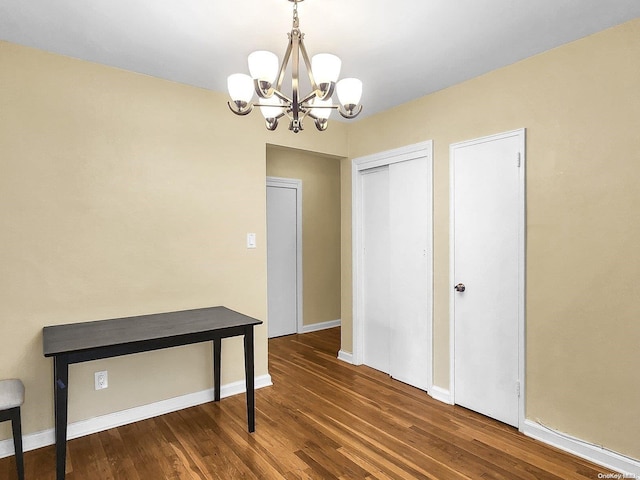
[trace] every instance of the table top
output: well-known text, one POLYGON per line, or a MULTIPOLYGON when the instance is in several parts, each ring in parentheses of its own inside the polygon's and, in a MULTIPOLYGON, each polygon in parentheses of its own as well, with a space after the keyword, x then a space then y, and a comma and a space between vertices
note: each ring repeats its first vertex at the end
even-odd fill
POLYGON ((94 321, 43 327, 43 356, 49 356, 89 349, 178 336, 263 324, 261 321, 221 306, 189 310, 94 321))

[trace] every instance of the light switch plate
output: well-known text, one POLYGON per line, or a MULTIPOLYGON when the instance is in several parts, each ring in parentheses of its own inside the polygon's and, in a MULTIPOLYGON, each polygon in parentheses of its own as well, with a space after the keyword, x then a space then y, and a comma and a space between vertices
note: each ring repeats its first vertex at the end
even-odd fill
POLYGON ((247 248, 250 249, 255 249, 256 247, 256 234, 254 233, 248 233, 247 236, 247 248))

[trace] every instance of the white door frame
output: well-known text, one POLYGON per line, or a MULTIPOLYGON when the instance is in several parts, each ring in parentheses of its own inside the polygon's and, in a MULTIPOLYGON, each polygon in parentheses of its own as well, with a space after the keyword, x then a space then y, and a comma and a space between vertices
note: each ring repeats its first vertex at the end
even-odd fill
MULTIPOLYGON (((363 221, 362 178, 364 170, 410 160, 427 157, 429 165, 429 170, 433 173, 433 142, 431 140, 362 157, 352 159, 352 230, 353 234, 352 245, 353 277, 353 363, 358 366, 364 362, 364 320, 361 314, 364 310, 363 301, 363 260, 362 256, 363 238, 363 221)), ((431 230, 428 247, 430 254, 429 258, 428 279, 427 301, 429 306, 427 318, 428 341, 426 347, 428 357, 433 365, 432 330, 433 304, 433 233, 431 230)), ((428 393, 433 385, 433 375, 431 367, 428 372, 428 393)), ((431 197, 431 211, 433 201, 431 197)), ((432 231, 432 221, 430 227, 432 231)))
POLYGON ((526 192, 525 159, 526 147, 525 138, 526 128, 516 130, 456 143, 450 145, 450 159, 449 163, 450 179, 450 204, 449 281, 450 364, 450 403, 455 405, 455 296, 453 287, 455 250, 455 213, 453 209, 455 181, 454 174, 454 155, 456 149, 511 137, 518 137, 520 142, 519 149, 519 158, 513 160, 519 162, 519 194, 518 203, 520 207, 520 212, 518 230, 519 245, 518 250, 519 286, 518 290, 519 332, 518 346, 519 380, 519 416, 518 427, 521 432, 524 427, 525 418, 526 392, 525 383, 526 377, 525 361, 526 331, 525 309, 526 253, 526 192))
POLYGON ((296 292, 297 298, 296 325, 296 332, 301 334, 303 327, 303 275, 302 238, 302 180, 298 179, 285 178, 281 177, 268 177, 266 179, 266 186, 271 187, 290 188, 296 191, 296 249, 296 275, 297 279, 296 292))

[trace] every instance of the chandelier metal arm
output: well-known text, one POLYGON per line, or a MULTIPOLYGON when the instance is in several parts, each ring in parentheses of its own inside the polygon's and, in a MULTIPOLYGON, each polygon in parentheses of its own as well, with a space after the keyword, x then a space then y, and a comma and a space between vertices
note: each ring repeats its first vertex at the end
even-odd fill
POLYGON ((254 87, 255 91, 259 98, 264 98, 262 99, 270 98, 273 94, 275 89, 271 86, 267 86, 266 82, 263 82, 257 79, 254 79, 254 87))
POLYGON ((292 122, 290 128, 295 131, 302 128, 301 127, 299 116, 300 110, 300 106, 298 102, 299 88, 299 54, 300 34, 299 30, 294 29, 292 32, 292 40, 293 44, 292 53, 292 104, 291 104, 293 116, 292 122))
MULTIPOLYGON (((317 105, 319 106, 313 105, 302 105, 306 108, 314 110, 331 109, 337 109, 341 108, 337 105, 317 105)), ((309 116, 316 118, 316 117, 313 113, 309 113, 309 116)))
POLYGON ((314 98, 317 97, 316 91, 313 91, 305 97, 301 100, 300 99, 300 104, 306 104, 314 98))
POLYGON ((293 47, 293 42, 292 35, 293 31, 289 35, 289 40, 288 45, 286 50, 278 73, 276 85, 275 89, 278 91, 282 91, 282 86, 287 67, 290 60, 293 47))
POLYGON ((302 36, 300 39, 299 46, 300 52, 306 67, 307 73, 311 87, 314 93, 320 90, 317 85, 314 78, 309 57, 306 48, 304 44, 304 39, 302 36))
POLYGON ((363 106, 361 105, 358 106, 357 111, 354 112, 356 109, 356 105, 350 104, 345 106, 346 110, 346 112, 343 111, 343 109, 338 107, 338 111, 341 116, 347 119, 352 119, 359 115, 361 113, 363 106))
POLYGON ((227 104, 231 111, 237 115, 243 116, 247 115, 252 112, 254 105, 244 102, 234 101, 233 103, 228 101, 227 104))
MULTIPOLYGON (((287 113, 283 112, 276 116, 277 117, 269 118, 265 119, 266 127, 268 130, 273 131, 277 128, 279 119, 286 115, 286 114, 287 113)), ((262 106, 260 105, 255 105, 258 106, 262 106)))
POLYGON ((279 98, 285 102, 285 104, 290 104, 292 103, 292 99, 291 99, 280 91, 281 90, 275 89, 274 92, 275 95, 279 98))

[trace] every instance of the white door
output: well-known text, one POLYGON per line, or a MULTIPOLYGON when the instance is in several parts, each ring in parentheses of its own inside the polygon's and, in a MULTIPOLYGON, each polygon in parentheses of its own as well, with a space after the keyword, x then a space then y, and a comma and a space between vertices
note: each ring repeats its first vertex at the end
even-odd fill
POLYGON ((386 166, 362 172, 363 260, 363 315, 365 319, 364 338, 364 364, 388 374, 390 369, 389 348, 389 270, 390 266, 389 249, 390 234, 389 227, 389 170, 386 166))
POLYGON ((268 338, 297 333, 299 309, 299 254, 298 222, 299 217, 298 206, 298 190, 295 186, 295 181, 290 185, 286 182, 267 182, 267 277, 268 299, 268 338))
POLYGON ((514 426, 518 426, 521 361, 520 342, 523 308, 522 272, 524 203, 523 196, 523 160, 524 130, 451 146, 452 178, 452 224, 453 230, 452 277, 454 356, 454 399, 455 403, 514 426))
POLYGON ((429 305, 428 294, 431 290, 430 262, 431 258, 430 246, 431 232, 431 165, 427 157, 390 164, 389 169, 390 265, 390 373, 392 377, 426 391, 429 385, 430 351, 429 345, 431 341, 428 326, 429 305))

